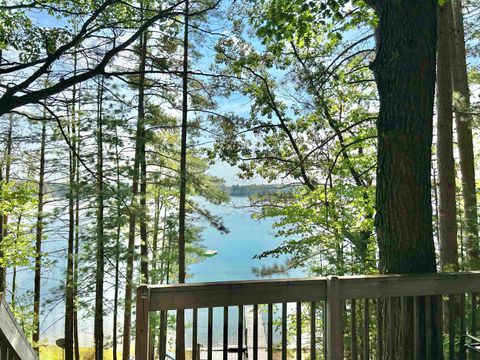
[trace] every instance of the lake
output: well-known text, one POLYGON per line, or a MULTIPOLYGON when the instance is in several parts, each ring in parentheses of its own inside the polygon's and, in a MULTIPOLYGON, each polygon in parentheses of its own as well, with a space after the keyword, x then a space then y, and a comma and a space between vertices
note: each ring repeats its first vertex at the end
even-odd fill
MULTIPOLYGON (((216 250, 218 255, 206 258, 201 262, 189 266, 187 282, 200 282, 242 280, 257 279, 252 271, 253 267, 267 266, 282 261, 282 256, 278 259, 254 259, 254 256, 279 245, 284 239, 274 237, 273 219, 259 220, 252 219, 250 210, 245 207, 249 204, 247 198, 233 197, 230 203, 223 205, 208 205, 208 210, 223 218, 225 226, 230 230, 228 234, 223 234, 208 226, 204 228, 202 235, 204 240, 203 244, 209 249, 216 250)), ((64 281, 66 263, 64 250, 66 242, 66 223, 61 218, 47 225, 48 238, 43 246, 43 250, 49 253, 49 258, 58 260, 57 265, 43 275, 42 302, 55 296, 55 291, 64 281)), ((64 303, 60 293, 56 300, 44 310, 41 324, 42 338, 50 343, 54 343, 57 338, 63 337, 64 318, 64 303)), ((89 313, 90 319, 86 321, 79 319, 80 333, 80 342, 82 346, 91 346, 93 337, 93 316, 89 313)), ((17 280, 19 293, 26 293, 33 290, 33 270, 24 270, 19 272, 17 280)), ((112 318, 110 313, 105 316, 105 336, 110 337, 112 333, 112 318)), ((236 328, 236 309, 232 308, 231 334, 233 335, 236 328)), ((303 271, 296 270, 289 273, 288 277, 303 277, 303 271)), ((106 297, 111 299, 113 291, 111 285, 106 284, 106 297)), ((199 323, 206 319, 206 311, 199 310, 199 323)), ((206 336, 205 329, 201 328, 199 332, 199 341, 206 336)), ((215 332, 214 338, 220 342, 219 327, 215 332)), ((120 314, 119 323, 123 321, 123 315, 120 314)), ((119 295, 123 296, 123 289, 119 295)), ((217 319, 217 310, 214 315, 217 319)))

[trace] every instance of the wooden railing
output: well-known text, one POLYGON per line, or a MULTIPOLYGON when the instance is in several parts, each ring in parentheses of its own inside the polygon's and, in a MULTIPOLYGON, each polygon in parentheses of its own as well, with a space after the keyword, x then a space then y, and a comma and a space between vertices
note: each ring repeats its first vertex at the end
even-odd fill
MULTIPOLYGON (((437 359, 466 359, 466 351, 463 343, 465 334, 477 335, 477 295, 480 291, 480 272, 416 275, 356 276, 303 279, 291 279, 170 285, 138 287, 137 296, 136 333, 136 360, 165 359, 167 344, 173 345, 176 359, 200 359, 199 340, 199 329, 205 329, 207 334, 203 353, 208 360, 220 359, 227 360, 233 356, 241 360, 247 355, 250 360, 271 360, 275 358, 318 359, 336 360, 349 359, 385 359, 385 354, 392 352, 394 347, 401 352, 395 358, 414 360, 437 359), (231 307, 237 308, 236 343, 231 344, 231 307), (214 346, 214 328, 222 323, 221 346, 214 346), (170 310, 177 313, 185 325, 175 327, 172 323, 175 318, 166 316, 170 310), (199 322, 199 311, 207 311, 206 324, 199 322), (266 329, 264 347, 260 341, 263 324, 266 329), (214 315, 214 308, 223 308, 223 316, 214 315), (186 332, 190 338, 186 346, 184 341, 186 332), (395 341, 405 342, 405 347, 396 345, 395 341), (245 334, 245 328, 250 330, 250 334, 245 334), (158 316, 151 323, 151 316, 158 316)), ((473 352, 469 358, 477 359, 473 352)))
POLYGON ((0 295, 0 360, 38 360, 38 357, 34 350, 27 339, 5 300, 0 295))

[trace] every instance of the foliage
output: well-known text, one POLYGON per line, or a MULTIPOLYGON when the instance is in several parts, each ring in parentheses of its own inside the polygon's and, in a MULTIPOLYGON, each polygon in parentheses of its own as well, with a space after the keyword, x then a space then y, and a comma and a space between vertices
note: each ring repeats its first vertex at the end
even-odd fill
POLYGON ((32 218, 32 210, 35 208, 36 202, 35 196, 36 190, 32 183, 28 182, 18 183, 14 181, 7 182, 3 179, 0 183, 0 211, 3 219, 6 215, 10 217, 10 222, 5 230, 5 234, 0 245, 0 250, 2 254, 0 258, 0 266, 5 267, 13 267, 26 266, 30 264, 34 253, 32 245, 32 238, 29 230, 29 226, 22 222, 26 219, 32 218))

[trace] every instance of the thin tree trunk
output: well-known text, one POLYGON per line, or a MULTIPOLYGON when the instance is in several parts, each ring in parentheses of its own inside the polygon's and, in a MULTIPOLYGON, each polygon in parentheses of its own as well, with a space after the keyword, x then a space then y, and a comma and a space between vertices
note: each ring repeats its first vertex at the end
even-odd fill
MULTIPOLYGON (((140 215, 141 213, 140 222, 140 235, 141 245, 140 249, 141 255, 141 270, 142 282, 147 283, 149 282, 148 257, 147 220, 148 212, 146 199, 147 197, 147 174, 146 151, 146 144, 145 115, 145 97, 144 93, 145 89, 145 75, 141 80, 140 87, 142 102, 143 112, 141 117, 142 119, 140 156, 140 215)), ((143 68, 145 69, 148 44, 148 34, 146 31, 143 37, 143 45, 141 49, 142 53, 141 55, 143 68)))
MULTIPOLYGON (((148 257, 147 219, 148 213, 146 198, 147 196, 147 174, 146 155, 146 151, 145 126, 143 126, 142 131, 141 139, 140 160, 140 167, 141 171, 140 178, 140 211, 141 215, 140 222, 140 232, 141 246, 140 250, 141 254, 141 268, 142 282, 147 283, 149 282, 148 257)), ((147 38, 145 35, 144 41, 147 42, 147 38)))
POLYGON ((130 355, 131 333, 131 317, 132 295, 133 271, 134 255, 136 220, 136 209, 139 181, 140 156, 142 141, 142 136, 144 132, 144 117, 145 113, 144 106, 144 99, 146 52, 145 33, 141 38, 140 46, 139 83, 137 126, 135 138, 135 155, 132 178, 132 198, 129 215, 129 233, 128 238, 127 261, 124 319, 123 347, 122 360, 129 360, 130 355))
MULTIPOLYGON (((79 159, 76 159, 76 177, 75 184, 76 182, 75 201, 75 230, 74 253, 74 325, 74 343, 75 359, 80 360, 79 330, 78 327, 78 285, 79 253, 80 231, 80 195, 79 191, 80 177, 79 159)), ((77 130, 75 144, 75 149, 79 157, 81 145, 80 142, 81 137, 80 130, 80 119, 77 118, 78 123, 76 124, 77 130)), ((75 117, 74 119, 74 125, 75 123, 75 117)))
POLYGON ((97 180, 96 189, 97 195, 96 233, 97 237, 96 262, 96 281, 95 304, 95 322, 94 329, 95 351, 95 360, 103 360, 103 345, 104 341, 103 324, 104 269, 105 256, 104 249, 104 207, 103 150, 103 87, 104 78, 102 77, 99 83, 97 105, 97 169, 96 174, 97 180))
MULTIPOLYGON (((43 206, 44 204, 44 189, 45 167, 46 128, 46 121, 43 119, 42 124, 41 136, 40 155, 39 178, 38 185, 38 198, 37 211, 36 234, 35 264, 34 287, 34 314, 33 333, 32 338, 35 351, 39 354, 40 328, 40 311, 41 289, 41 276, 42 254, 42 242, 44 222, 43 206)), ((45 109, 43 113, 43 118, 46 118, 45 109)))
MULTIPOLYGON (((435 88, 435 64, 437 29, 437 0, 401 0, 395 1, 369 0, 379 15, 379 24, 377 30, 377 56, 371 66, 375 74, 380 100, 380 111, 377 123, 378 139, 376 204, 377 211, 375 224, 379 246, 379 265, 381 273, 425 273, 436 271, 436 266, 432 227, 431 182, 431 162, 434 92, 435 88)), ((413 340, 411 336, 400 337, 399 330, 400 316, 399 302, 390 304, 393 311, 385 312, 384 335, 393 344, 390 351, 385 351, 384 359, 399 359, 400 354, 404 353, 404 359, 413 359, 413 340)), ((421 343, 419 358, 439 359, 436 335, 432 337, 432 353, 425 357, 425 331, 418 336, 421 343)), ((425 317, 421 316, 422 330, 426 325, 433 328, 432 334, 437 334, 435 321, 425 325, 425 317)), ((413 321, 407 321, 406 334, 413 334, 413 321)), ((411 315, 413 308, 412 303, 408 301, 407 313, 411 315)), ((437 303, 432 300, 435 315, 437 303)))
MULTIPOLYGON (((65 360, 73 360, 74 350, 74 310, 75 306, 74 295, 74 251, 75 229, 75 210, 74 206, 76 166, 75 156, 70 148, 69 153, 69 187, 68 200, 69 222, 68 234, 67 257, 66 283, 65 294, 65 348, 65 360)), ((72 133, 71 126, 69 126, 69 134, 71 141, 77 135, 72 133)))
MULTIPOLYGON (((10 171, 12 144, 13 120, 13 115, 10 115, 9 120, 9 127, 7 133, 6 146, 4 158, 5 166, 5 176, 3 179, 7 184, 10 180, 10 171)), ((8 214, 2 213, 0 216, 0 246, 2 243, 7 234, 8 214)), ((6 283, 7 269, 0 266, 0 294, 4 293, 6 289, 6 283)), ((0 253, 0 258, 4 254, 0 253)), ((0 176, 0 181, 2 178, 2 176, 0 176)))
MULTIPOLYGON (((112 342, 113 360, 117 360, 117 341, 118 313, 118 302, 119 292, 120 248, 121 219, 121 215, 120 180, 120 170, 119 157, 118 142, 116 142, 115 147, 116 170, 117 194, 117 220, 115 242, 115 273, 113 315, 113 335, 112 342)), ((115 136, 117 140, 118 138, 117 127, 115 125, 115 136)))
MULTIPOLYGON (((80 360, 79 332, 78 327, 78 267, 79 256, 80 208, 80 194, 79 190, 80 178, 79 158, 74 157, 75 167, 75 215, 74 213, 75 220, 74 231, 75 235, 74 242, 74 255, 73 259, 74 263, 73 296, 74 300, 73 319, 73 327, 74 347, 75 359, 80 360)), ((77 87, 73 86, 72 107, 72 133, 73 135, 72 144, 78 156, 80 156, 80 143, 81 139, 80 128, 80 119, 77 115, 76 100, 77 102, 77 87)), ((74 72, 76 75, 77 69, 77 56, 75 53, 74 64, 74 72)))
MULTIPOLYGON (((17 268, 15 265, 13 268, 12 281, 11 302, 10 306, 11 305, 12 309, 15 309, 16 305, 16 301, 17 275, 17 268)), ((21 225, 22 213, 21 213, 18 218, 16 228, 16 234, 15 238, 14 247, 16 248, 18 244, 18 236, 20 235, 21 229, 21 225)))
MULTIPOLYGON (((178 283, 185 283, 185 250, 186 210, 186 198, 187 168, 186 164, 187 156, 187 138, 188 116, 188 57, 189 35, 189 0, 185 0, 185 7, 184 26, 183 71, 182 102, 181 144, 180 173, 179 216, 178 251, 178 283)), ((185 359, 184 315, 184 311, 177 311, 176 346, 176 359, 181 360, 185 359)))
POLYGON ((437 159, 439 190, 439 223, 440 265, 442 271, 458 271, 458 255, 457 232, 456 205, 455 168, 453 149, 453 122, 452 89, 450 54, 451 20, 452 15, 451 0, 447 0, 444 5, 439 7, 439 21, 437 69, 437 159))
POLYGON ((456 101, 454 105, 458 148, 460 157, 460 166, 462 182, 463 202, 465 217, 465 246, 467 254, 467 260, 470 264, 470 268, 476 270, 480 269, 478 234, 478 214, 476 193, 475 172, 472 127, 472 118, 470 114, 470 96, 467 71, 466 55, 462 6, 461 0, 453 0, 453 23, 454 31, 453 36, 454 40, 452 45, 452 69, 453 89, 456 101))

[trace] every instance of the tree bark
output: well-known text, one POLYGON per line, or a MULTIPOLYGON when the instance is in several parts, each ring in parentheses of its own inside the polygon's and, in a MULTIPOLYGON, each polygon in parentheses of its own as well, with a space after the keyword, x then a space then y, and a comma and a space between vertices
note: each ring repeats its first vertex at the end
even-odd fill
MULTIPOLYGON (((40 151, 40 159, 38 189, 37 219, 36 226, 35 270, 34 279, 34 322, 32 339, 35 351, 39 354, 40 328, 40 311, 41 289, 41 276, 42 254, 42 242, 44 222, 43 206, 44 190, 45 164, 46 130, 46 122, 44 119, 42 122, 40 151)), ((43 117, 45 118, 46 114, 44 109, 43 117)))
MULTIPOLYGON (((379 247, 379 268, 382 273, 421 273, 436 272, 436 266, 432 226, 431 181, 431 160, 437 29, 437 0, 398 0, 394 1, 372 1, 379 16, 379 24, 377 30, 377 56, 371 67, 375 74, 380 100, 380 109, 377 123, 378 139, 376 200, 376 215, 375 224, 379 247)), ((402 353, 404 359, 413 358, 413 341, 409 334, 413 334, 413 321, 407 321, 404 330, 405 337, 400 337, 400 315, 399 304, 386 304, 392 311, 385 311, 384 335, 394 345, 385 347, 384 359, 399 359, 402 353)), ((425 333, 419 335, 421 346, 418 358, 427 358, 425 351, 425 333)), ((433 345, 430 358, 438 358, 438 346, 433 345)), ((425 324, 425 317, 420 316, 423 330, 426 325, 436 329, 436 323, 425 324)), ((407 302, 407 313, 412 313, 412 304, 407 302)), ((436 302, 432 302, 434 314, 436 314, 436 302)), ((437 339, 432 339, 434 345, 437 339)))
POLYGON ((123 360, 129 360, 130 356, 131 330, 132 285, 133 279, 134 249, 135 245, 136 215, 137 198, 139 185, 140 157, 142 142, 142 138, 144 131, 144 118, 145 114, 144 101, 146 50, 145 33, 141 38, 140 47, 141 51, 140 55, 139 72, 139 89, 138 102, 137 125, 135 137, 135 148, 134 163, 132 177, 132 198, 129 213, 129 233, 128 238, 127 261, 124 319, 123 348, 122 357, 123 360))
POLYGON ((472 119, 470 113, 470 96, 467 69, 462 8, 462 4, 461 0, 453 0, 453 43, 451 48, 453 89, 456 100, 454 104, 457 140, 460 158, 460 167, 462 182, 463 204, 465 216, 465 244, 467 255, 467 260, 471 269, 476 270, 480 269, 478 234, 478 214, 476 192, 474 158, 472 127, 472 119))
POLYGON ((453 148, 453 108, 450 51, 451 25, 452 10, 451 5, 451 0, 447 0, 445 4, 439 7, 439 14, 437 70, 437 159, 439 190, 439 232, 440 254, 440 266, 442 271, 458 271, 458 255, 457 232, 456 205, 455 166, 453 148))
MULTIPOLYGON (((6 143, 6 147, 4 155, 5 169, 5 177, 3 178, 6 184, 10 181, 10 169, 11 161, 12 143, 13 121, 13 116, 14 115, 10 114, 9 121, 9 125, 7 133, 6 143)), ((0 246, 7 234, 8 214, 2 213, 0 216, 0 246)), ((0 266, 0 293, 5 293, 6 287, 7 269, 0 266)), ((4 254, 0 252, 0 257, 4 254)), ((0 175, 0 181, 2 178, 1 173, 0 175)), ((0 173, 2 170, 0 167, 0 173)), ((2 166, 4 164, 0 164, 2 166)))
MULTIPOLYGON (((117 351, 118 341, 117 337, 118 331, 117 332, 118 322, 118 307, 120 268, 120 238, 122 221, 121 220, 121 206, 122 206, 120 193, 121 189, 120 174, 119 151, 118 146, 118 141, 115 144, 115 154, 116 176, 117 204, 117 219, 115 241, 115 276, 114 291, 113 314, 113 325, 112 348, 112 359, 117 360, 117 351)), ((116 125, 115 128, 115 137, 118 139, 118 133, 116 125)))
POLYGON ((432 229, 431 183, 432 124, 435 81, 435 63, 437 30, 436 1, 399 0, 401 1, 381 1, 379 7, 379 29, 381 40, 376 58, 371 66, 375 73, 380 99, 380 110, 377 124, 378 138, 378 152, 376 206, 377 210, 376 229, 379 243, 380 269, 383 273, 412 273, 435 272, 436 268, 432 229))
MULTIPOLYGON (((185 251, 186 209, 186 194, 187 172, 187 138, 188 116, 188 57, 189 35, 189 0, 185 0, 184 31, 183 56, 183 75, 182 100, 181 144, 180 177, 179 222, 178 247, 178 283, 185 283, 185 251)), ((176 336, 176 359, 181 360, 185 360, 184 313, 183 311, 177 311, 176 336)))
MULTIPOLYGON (((141 215, 140 222, 140 234, 141 246, 140 250, 141 254, 141 268, 142 282, 147 283, 149 282, 148 251, 148 244, 147 221, 148 212, 146 199, 147 197, 147 174, 146 153, 146 149, 145 126, 143 126, 141 136, 140 159, 140 211, 141 215)), ((145 45, 147 42, 147 35, 144 38, 145 45)), ((147 47, 145 46, 145 52, 147 47)))
POLYGON ((96 215, 96 238, 97 242, 96 255, 96 279, 95 302, 94 340, 95 342, 95 360, 103 360, 103 345, 104 341, 103 324, 103 307, 104 285, 104 264, 105 260, 104 241, 104 210, 103 155, 103 84, 104 80, 103 76, 99 83, 97 103, 97 165, 96 176, 97 180, 96 189, 97 204, 96 215))
MULTIPOLYGON (((74 207, 75 187, 76 165, 75 156, 71 148, 69 151, 69 181, 68 204, 69 219, 68 232, 67 257, 66 282, 65 285, 65 326, 64 330, 65 334, 64 339, 65 337, 65 360, 73 360, 74 356, 74 310, 75 306, 74 295, 74 250, 75 228, 75 211, 74 207)), ((77 134, 72 134, 72 130, 69 125, 69 132, 70 142, 77 134)))

